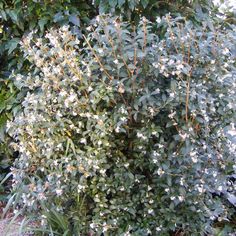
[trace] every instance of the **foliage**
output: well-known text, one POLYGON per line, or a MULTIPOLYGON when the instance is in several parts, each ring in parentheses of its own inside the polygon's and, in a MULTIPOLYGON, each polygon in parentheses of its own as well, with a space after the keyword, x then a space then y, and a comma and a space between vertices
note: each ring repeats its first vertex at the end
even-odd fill
POLYGON ((49 0, 37 0, 33 1, 17 0, 5 0, 0 3, 0 43, 1 67, 4 71, 4 74, 1 70, 1 75, 5 77, 9 75, 9 71, 12 66, 19 68, 21 68, 24 63, 24 59, 19 52, 18 48, 21 38, 30 31, 34 30, 38 31, 41 35, 49 28, 54 25, 61 25, 70 23, 72 29, 77 35, 81 35, 79 27, 81 21, 84 23, 88 23, 92 18, 98 14, 98 9, 101 14, 108 13, 123 14, 127 19, 132 20, 138 19, 143 15, 147 17, 153 17, 150 19, 155 20, 156 16, 160 16, 169 12, 182 13, 182 15, 193 16, 200 13, 212 11, 214 7, 211 0, 190 1, 186 0, 179 0, 172 3, 170 1, 140 0, 133 0, 129 1, 123 0, 112 0, 106 1, 102 0, 90 1, 80 0, 79 2, 74 0, 57 0, 52 2, 49 0))
POLYGON ((187 17, 196 17, 196 11, 199 13, 209 13, 210 9, 213 10, 214 6, 212 0, 179 0, 175 1, 163 0, 165 1, 159 0, 108 0, 110 1, 104 0, 95 0, 95 6, 97 6, 100 14, 109 13, 117 14, 122 15, 128 20, 139 21, 140 17, 144 16, 153 22, 157 16, 162 16, 170 12, 173 13, 180 13, 187 17))
POLYGON ((22 99, 21 98, 25 96, 24 91, 17 91, 9 77, 13 70, 14 71, 21 70, 28 71, 28 65, 21 51, 19 50, 22 37, 31 31, 35 31, 42 36, 48 28, 50 28, 53 24, 59 26, 65 24, 70 24, 72 32, 78 36, 81 35, 80 28, 80 19, 84 22, 88 22, 92 9, 88 4, 88 1, 81 0, 81 1, 58 0, 52 2, 48 0, 36 1, 14 0, 5 0, 0 2, 0 90, 1 88, 0 97, 0 170, 5 169, 12 164, 13 155, 9 149, 10 140, 5 133, 5 124, 7 120, 13 117, 19 108, 18 106, 22 99))
POLYGON ((6 133, 5 135, 5 129, 8 118, 9 120, 12 116, 12 111, 14 106, 15 107, 14 109, 15 113, 17 109, 17 103, 16 92, 13 87, 11 83, 4 85, 6 84, 0 84, 0 171, 1 175, 0 176, 0 180, 3 176, 3 173, 5 173, 12 163, 12 157, 13 155, 12 150, 10 150, 8 146, 9 142, 8 142, 10 138, 6 133))
MULTIPOLYGON (((48 29, 53 26, 61 26, 65 24, 69 24, 73 33, 81 38, 81 30, 83 26, 88 24, 90 20, 99 13, 110 13, 124 16, 126 20, 138 22, 142 15, 147 16, 150 20, 155 21, 156 16, 161 16, 169 12, 176 13, 180 12, 188 18, 195 18, 201 21, 205 14, 213 11, 212 1, 208 0, 192 1, 182 0, 174 1, 134 0, 130 1, 120 0, 111 0, 107 1, 101 0, 91 1, 79 0, 81 1, 71 0, 36 0, 32 1, 18 0, 4 0, 0 2, 0 85, 2 90, 11 97, 11 91, 8 87, 13 85, 8 76, 14 71, 20 70, 28 72, 29 68, 27 62, 19 49, 22 38, 29 32, 34 31, 40 36, 43 36, 48 29), (4 86, 7 82, 8 86, 4 86)), ((8 117, 14 115, 13 110, 9 110, 6 114, 3 110, 1 113, 0 123, 8 117)), ((0 141, 2 146, 9 146, 8 140, 0 141)), ((23 97, 24 93, 19 95, 20 90, 13 96, 23 97)), ((0 152, 6 151, 3 147, 0 152)), ((4 106, 5 102, 2 105, 0 100, 0 106, 4 106)), ((10 159, 3 160, 9 162, 10 159)), ((19 99, 17 103, 22 102, 19 99)), ((6 105, 11 107, 11 104, 6 105)))
POLYGON ((91 13, 89 3, 88 1, 80 0, 80 1, 62 0, 53 1, 53 5, 50 0, 37 0, 33 1, 17 0, 6 0, 0 2, 0 27, 1 25, 0 37, 1 47, 0 45, 1 65, 2 70, 0 74, 5 77, 9 75, 8 71, 12 69, 21 68, 24 62, 24 60, 19 50, 19 45, 21 38, 32 30, 37 31, 42 35, 49 28, 53 25, 61 25, 70 23, 72 29, 75 33, 79 34, 80 19, 88 22, 91 13))
POLYGON ((16 115, 14 120, 7 124, 9 134, 17 140, 13 147, 20 152, 20 158, 15 161, 15 165, 12 169, 14 188, 20 198, 19 204, 31 217, 34 213, 41 221, 46 230, 51 230, 62 236, 61 227, 69 223, 70 227, 66 235, 84 235, 88 233, 111 235, 169 235, 173 232, 183 232, 187 235, 204 235, 211 232, 214 220, 229 220, 235 211, 228 202, 216 195, 222 191, 235 191, 235 186, 227 180, 227 175, 235 173, 235 146, 226 136, 224 130, 235 122, 235 56, 233 52, 235 38, 235 27, 230 25, 226 27, 209 21, 196 25, 184 17, 173 17, 167 15, 153 23, 143 17, 137 27, 118 18, 96 17, 94 24, 87 28, 88 32, 83 44, 69 32, 66 26, 59 29, 53 29, 43 38, 35 38, 32 32, 23 41, 25 55, 33 65, 28 75, 18 74, 14 75, 16 86, 20 89, 27 89, 28 93, 22 104, 23 110, 16 115), (51 219, 59 218, 64 222, 59 228, 57 223, 52 224, 51 219), (42 215, 46 208, 49 215, 42 215))

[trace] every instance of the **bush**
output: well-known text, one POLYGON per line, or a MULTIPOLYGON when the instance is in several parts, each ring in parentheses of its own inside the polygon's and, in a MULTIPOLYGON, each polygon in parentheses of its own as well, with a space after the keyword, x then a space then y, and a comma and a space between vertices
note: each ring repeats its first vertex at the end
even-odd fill
POLYGON ((21 154, 12 169, 14 190, 17 194, 18 204, 29 216, 36 215, 42 222, 45 228, 61 235, 85 235, 89 232, 99 235, 102 231, 106 235, 169 235, 173 232, 183 232, 187 235, 202 235, 212 232, 212 225, 215 219, 229 219, 235 211, 216 194, 233 187, 227 180, 227 175, 235 172, 235 146, 228 139, 223 128, 230 126, 235 120, 235 74, 234 57, 235 27, 228 25, 228 28, 213 24, 209 21, 196 26, 182 17, 173 18, 167 15, 155 23, 149 23, 144 17, 136 28, 118 18, 98 17, 89 28, 82 47, 77 39, 69 32, 67 27, 52 30, 43 38, 34 39, 32 34, 23 40, 24 53, 32 63, 32 72, 26 75, 20 74, 15 75, 15 84, 20 89, 25 88, 29 91, 23 102, 23 111, 18 113, 13 121, 8 123, 8 131, 16 141, 13 145, 21 154))
MULTIPOLYGON (((11 166, 15 157, 9 153, 9 144, 11 140, 7 136, 5 132, 5 128, 7 120, 12 118, 19 107, 17 105, 22 102, 22 99, 25 95, 24 91, 16 91, 12 82, 9 77, 13 70, 28 71, 29 67, 27 61, 23 56, 19 46, 21 39, 32 30, 37 31, 38 35, 44 35, 45 31, 53 25, 59 26, 65 24, 70 24, 71 28, 75 34, 81 34, 79 28, 80 18, 83 22, 87 20, 93 10, 88 7, 85 1, 81 0, 78 5, 78 1, 72 3, 70 0, 52 1, 45 0, 39 1, 12 0, 0 1, 0 91, 0 170, 6 170, 6 164, 11 166)), ((5 174, 8 171, 4 171, 5 174)))
POLYGON ((214 8, 213 2, 210 0, 191 0, 193 1, 185 0, 168 1, 156 0, 108 0, 110 1, 104 0, 95 0, 94 3, 95 6, 98 7, 100 14, 109 13, 120 15, 124 15, 125 19, 137 22, 143 16, 147 17, 149 20, 154 21, 157 16, 162 16, 170 12, 174 14, 175 13, 180 13, 185 16, 189 18, 195 18, 195 19, 199 17, 199 12, 204 13, 209 13, 211 10, 211 15, 214 8))
MULTIPOLYGON (((17 105, 16 92, 13 88, 12 84, 7 83, 3 85, 0 81, 0 184, 1 192, 5 192, 8 189, 4 189, 1 183, 7 173, 9 173, 11 165, 13 164, 13 161, 17 153, 13 153, 11 149, 9 147, 10 142, 12 142, 12 139, 5 132, 7 120, 12 118, 12 113, 17 110, 17 105)), ((0 193, 0 200, 5 200, 5 194, 3 199, 0 193)))
MULTIPOLYGON (((9 0, 5 1, 0 1, 0 87, 2 92, 8 96, 12 95, 13 84, 9 77, 13 70, 22 72, 19 73, 27 73, 30 67, 19 48, 20 42, 25 35, 32 31, 36 31, 38 36, 42 37, 50 27, 58 27, 69 23, 72 33, 81 36, 81 33, 91 19, 95 17, 98 13, 110 13, 118 15, 122 14, 126 20, 138 22, 142 14, 151 20, 155 20, 156 16, 161 16, 169 12, 181 12, 184 16, 200 21, 208 14, 214 12, 214 8, 210 0, 191 1, 183 0, 179 0, 172 3, 167 1, 145 0, 123 1, 112 0, 108 1, 100 0, 93 1, 83 0, 36 0, 32 1, 18 0, 9 0)), ((0 128, 2 133, 6 136, 4 128, 7 120, 14 115, 16 109, 15 105, 21 103, 24 96, 24 91, 15 91, 13 99, 16 99, 13 105, 10 100, 2 101, 0 94, 0 128), (8 106, 7 111, 2 109, 3 106, 8 106)), ((0 153, 5 152, 4 146, 9 146, 9 139, 0 140, 0 153)), ((4 158, 3 162, 8 162, 11 166, 13 157, 8 158, 4 158)), ((5 166, 0 164, 1 167, 5 166)))

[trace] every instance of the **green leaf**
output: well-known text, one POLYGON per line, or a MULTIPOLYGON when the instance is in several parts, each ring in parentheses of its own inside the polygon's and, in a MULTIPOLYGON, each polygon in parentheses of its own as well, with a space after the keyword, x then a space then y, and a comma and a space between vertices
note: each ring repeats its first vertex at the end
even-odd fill
POLYGON ((141 3, 144 8, 146 8, 149 2, 149 0, 141 0, 141 3))
POLYGON ((69 22, 70 22, 77 26, 80 26, 80 20, 78 16, 74 14, 69 17, 69 22))
POLYGON ((135 8, 137 4, 136 0, 130 0, 129 3, 129 8, 133 11, 135 8))
POLYGON ((18 38, 14 38, 12 39, 7 43, 8 55, 12 53, 17 47, 18 43, 19 45, 20 39, 18 38))
POLYGON ((5 136, 5 129, 7 121, 8 120, 6 115, 4 114, 2 115, 0 115, 0 141, 3 141, 5 136))
POLYGON ((109 9, 109 3, 107 0, 105 1, 101 1, 99 5, 99 13, 101 14, 106 13, 109 9))
POLYGON ((18 23, 18 15, 16 11, 12 10, 10 10, 9 12, 8 10, 8 15, 9 15, 13 22, 18 23))
POLYGON ((7 16, 4 10, 2 10, 1 9, 0 14, 5 21, 7 20, 7 16))
POLYGON ((126 0, 118 0, 118 6, 120 7, 124 5, 126 0))
POLYGON ((43 18, 38 21, 39 28, 40 26, 40 31, 43 32, 44 30, 45 25, 47 24, 48 20, 47 18, 43 18))
POLYGON ((53 21, 56 23, 62 21, 64 18, 64 14, 63 16, 62 12, 57 12, 59 13, 55 14, 54 18, 53 16, 53 21))
POLYGON ((114 6, 115 8, 117 4, 117 0, 109 0, 109 5, 114 8, 114 6))

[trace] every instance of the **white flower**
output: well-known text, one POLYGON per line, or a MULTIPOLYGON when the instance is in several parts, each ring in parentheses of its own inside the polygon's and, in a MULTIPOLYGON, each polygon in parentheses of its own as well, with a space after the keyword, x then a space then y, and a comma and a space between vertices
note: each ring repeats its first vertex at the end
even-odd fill
POLYGON ((127 169, 128 168, 130 164, 129 163, 125 163, 124 165, 127 169))
POLYGON ((61 28, 62 31, 68 31, 69 29, 69 25, 63 25, 61 28))
POLYGON ((106 171, 106 169, 100 169, 100 173, 103 175, 105 175, 106 171))
POLYGON ((141 138, 143 136, 141 132, 140 134, 138 131, 137 136, 139 138, 141 138))
POLYGON ((124 122, 128 119, 126 117, 122 117, 119 119, 123 122, 124 122))
POLYGON ((124 93, 125 91, 124 86, 119 86, 118 91, 120 93, 124 93))
POLYGON ((182 196, 178 196, 178 198, 180 202, 184 201, 184 197, 182 196))
POLYGON ((160 70, 161 73, 163 73, 166 68, 165 65, 161 65, 160 70))
POLYGON ((61 189, 56 189, 56 194, 59 196, 61 196, 63 192, 63 190, 61 189))
POLYGON ((153 162, 154 164, 158 163, 158 160, 154 159, 153 158, 153 162))
POLYGON ((103 53, 103 49, 101 48, 100 48, 97 50, 100 54, 103 53))
POLYGON ((91 28, 93 27, 90 26, 86 27, 87 32, 88 31, 91 31, 93 29, 91 28))
POLYGON ((224 48, 222 52, 225 56, 226 55, 229 53, 229 49, 228 48, 224 48))
POLYGON ((201 185, 197 187, 197 189, 199 193, 203 193, 204 191, 203 185, 201 185))
POLYGON ((192 156, 194 157, 191 157, 192 161, 194 162, 192 163, 197 163, 197 159, 198 160, 196 156, 192 156))
POLYGON ((90 92, 94 90, 93 89, 90 85, 88 88, 89 93, 90 92))
POLYGON ((156 21, 158 24, 162 22, 160 21, 162 21, 160 17, 158 16, 156 19, 156 21))
POLYGON ((197 158, 197 152, 195 151, 191 151, 190 154, 191 160, 192 158, 193 163, 197 163, 198 159, 197 158))
POLYGON ((223 186, 219 186, 218 189, 220 191, 224 190, 223 189, 223 186))
POLYGON ((76 94, 72 94, 68 97, 68 101, 73 102, 76 98, 77 97, 76 94))
POLYGON ((86 114, 85 112, 85 116, 88 118, 92 117, 91 116, 91 114, 87 112, 86 114))
POLYGON ((143 133, 138 132, 137 135, 137 137, 143 139, 143 140, 147 140, 147 137, 142 134, 143 133))
POLYGON ((115 132, 118 133, 120 132, 120 127, 118 125, 115 129, 115 132))
POLYGON ((96 226, 96 224, 92 223, 90 225, 91 230, 92 228, 93 230, 96 226))
POLYGON ((159 63, 156 62, 152 63, 152 64, 154 68, 158 68, 159 67, 159 63))
POLYGON ((119 62, 118 59, 114 60, 115 65, 116 64, 120 63, 119 62))
POLYGON ((86 142, 87 142, 85 138, 83 138, 79 141, 81 142, 79 143, 86 144, 86 142))
POLYGON ((179 137, 180 136, 182 140, 186 140, 186 139, 188 136, 188 134, 186 133, 179 133, 179 137))
POLYGON ((95 16, 97 17, 95 18, 98 23, 100 21, 100 17, 99 16, 95 16))
POLYGON ((176 111, 173 112, 168 115, 168 117, 171 119, 173 119, 176 114, 176 111))
POLYGON ((155 136, 156 134, 157 136, 157 132, 155 131, 154 130, 151 134, 155 136))
POLYGON ((63 91, 60 91, 59 96, 62 96, 63 97, 67 95, 67 92, 65 90, 61 90, 63 91))
POLYGON ((176 66, 176 69, 179 71, 183 69, 185 67, 181 64, 180 64, 176 66))
POLYGON ((148 209, 148 213, 151 214, 155 213, 154 212, 154 210, 152 209, 148 209))
POLYGON ((44 193, 39 193, 38 196, 39 200, 46 200, 46 195, 45 197, 44 193))
POLYGON ((160 155, 157 151, 153 151, 153 156, 155 157, 159 157, 160 155))
POLYGON ((162 175, 166 172, 161 169, 163 168, 159 168, 157 172, 159 176, 160 175, 161 176, 162 175))
POLYGON ((174 60, 172 59, 170 59, 168 63, 168 65, 170 65, 174 64, 174 60))
POLYGON ((16 81, 19 81, 23 79, 23 76, 19 74, 16 76, 16 81))

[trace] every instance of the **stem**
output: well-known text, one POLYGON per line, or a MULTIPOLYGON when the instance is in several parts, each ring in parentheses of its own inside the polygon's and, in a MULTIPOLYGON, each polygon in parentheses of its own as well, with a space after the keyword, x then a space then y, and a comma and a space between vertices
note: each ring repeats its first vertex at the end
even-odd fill
POLYGON ((101 62, 100 58, 99 58, 89 42, 85 36, 83 35, 84 38, 89 47, 98 63, 99 63, 100 67, 102 68, 104 72, 110 80, 114 79, 112 77, 107 71, 104 67, 102 63, 101 62))
POLYGON ((189 102, 190 88, 190 77, 188 77, 187 84, 186 96, 186 100, 185 113, 186 113, 185 116, 186 123, 188 123, 188 110, 189 102))

